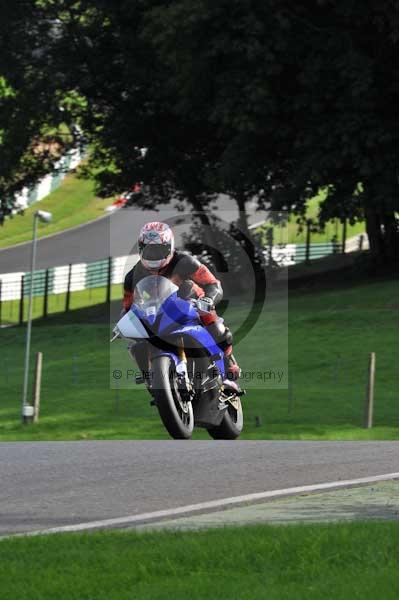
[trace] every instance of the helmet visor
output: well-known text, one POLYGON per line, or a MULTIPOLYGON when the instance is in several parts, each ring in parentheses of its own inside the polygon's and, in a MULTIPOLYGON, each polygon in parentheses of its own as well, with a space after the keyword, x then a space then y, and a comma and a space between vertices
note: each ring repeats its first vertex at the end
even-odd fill
POLYGON ((162 260, 166 258, 170 255, 171 251, 171 244, 147 244, 142 249, 142 258, 151 261, 162 260))

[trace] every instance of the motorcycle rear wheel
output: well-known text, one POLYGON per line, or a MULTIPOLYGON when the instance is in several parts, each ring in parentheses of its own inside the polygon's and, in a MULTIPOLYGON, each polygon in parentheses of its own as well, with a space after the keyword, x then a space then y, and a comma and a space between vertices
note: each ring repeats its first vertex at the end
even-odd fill
POLYGON ((218 439, 233 440, 238 438, 242 432, 244 420, 242 407, 240 399, 238 397, 238 410, 236 410, 230 403, 227 410, 220 425, 209 429, 208 430, 209 435, 214 439, 218 439))
POLYGON ((186 402, 181 399, 177 385, 177 375, 172 360, 167 356, 159 356, 154 359, 152 364, 153 376, 153 396, 162 421, 169 434, 175 439, 191 439, 194 424, 194 416, 191 402, 186 402))

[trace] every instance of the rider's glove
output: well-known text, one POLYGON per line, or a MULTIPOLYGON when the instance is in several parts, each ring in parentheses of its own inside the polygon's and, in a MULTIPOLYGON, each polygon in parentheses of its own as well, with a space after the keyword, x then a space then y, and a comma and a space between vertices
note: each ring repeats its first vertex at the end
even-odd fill
POLYGON ((196 304, 199 311, 202 312, 207 313, 211 312, 214 308, 214 303, 212 299, 208 297, 205 296, 197 300, 196 304))
POLYGON ((180 298, 188 300, 192 295, 193 291, 193 281, 191 280, 184 280, 182 284, 180 286, 178 291, 177 292, 177 296, 180 298))

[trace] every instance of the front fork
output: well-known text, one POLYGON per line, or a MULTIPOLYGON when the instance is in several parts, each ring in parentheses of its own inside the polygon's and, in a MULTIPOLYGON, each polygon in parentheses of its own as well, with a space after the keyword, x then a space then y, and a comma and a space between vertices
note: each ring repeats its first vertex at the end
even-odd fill
POLYGON ((188 374, 187 365, 187 359, 186 354, 184 348, 184 341, 182 335, 179 339, 178 354, 178 361, 176 364, 176 371, 178 378, 178 388, 180 395, 184 401, 189 401, 193 400, 194 395, 194 391, 192 383, 189 378, 188 374))
MULTIPOLYGON (((153 348, 148 342, 131 345, 128 348, 131 355, 137 364, 141 372, 140 374, 136 375, 136 383, 139 384, 145 383, 151 394, 152 393, 151 384, 152 361, 155 353, 153 348)), ((168 353, 174 362, 178 381, 178 389, 184 401, 192 401, 194 394, 193 387, 188 375, 186 354, 185 354, 183 337, 180 337, 177 349, 177 356, 172 353, 168 353)))

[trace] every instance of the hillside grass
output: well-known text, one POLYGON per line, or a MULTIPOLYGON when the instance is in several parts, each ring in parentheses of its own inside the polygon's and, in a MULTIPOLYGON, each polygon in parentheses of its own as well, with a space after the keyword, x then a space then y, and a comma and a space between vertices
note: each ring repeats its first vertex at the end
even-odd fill
POLYGON ((107 600, 203 599, 214 598, 224 599, 315 600, 322 598, 373 600, 377 598, 396 600, 399 594, 399 522, 360 522, 346 524, 278 526, 262 525, 192 532, 154 532, 150 533, 120 532, 104 532, 28 537, 0 540, 0 569, 1 597, 5 599, 34 600, 79 600, 84 599, 107 600))
POLYGON ((39 209, 51 212, 54 216, 50 224, 38 223, 38 238, 60 232, 64 230, 87 222, 104 215, 104 208, 111 203, 112 199, 101 199, 96 197, 93 181, 78 178, 77 174, 69 173, 58 188, 40 201, 33 204, 21 215, 15 215, 12 219, 8 218, 0 229, 0 248, 6 247, 23 242, 32 240, 32 214, 39 209))
MULTIPOLYGON (((273 236, 274 244, 306 244, 306 227, 298 226, 296 215, 290 214, 286 223, 281 226, 273 225, 273 236)), ((338 243, 343 242, 343 225, 339 219, 332 219, 326 223, 324 230, 320 232, 311 232, 311 243, 322 243, 331 242, 335 236, 338 243)), ((315 224, 318 222, 318 216, 320 205, 325 198, 325 192, 320 191, 318 195, 307 202, 306 218, 312 219, 315 224)), ((346 239, 348 239, 357 235, 365 232, 365 224, 362 220, 353 224, 347 223, 346 239)), ((259 227, 259 231, 265 230, 270 228, 270 222, 263 227, 259 227)))
MULTIPOLYGON (((299 289, 290 293, 288 317, 289 339, 289 389, 273 389, 267 385, 257 389, 251 383, 244 399, 245 428, 241 439, 399 439, 399 407, 397 401, 399 382, 397 333, 399 325, 399 279, 386 279, 373 282, 347 282, 333 288, 317 289, 299 289), (368 356, 371 351, 377 352, 377 363, 375 397, 375 427, 370 430, 362 429, 363 409, 366 390, 368 356)), ((40 350, 44 353, 43 382, 40 423, 32 427, 20 425, 20 414, 25 328, 15 327, 0 330, 0 440, 57 439, 164 439, 168 437, 154 408, 149 406, 149 396, 144 388, 128 381, 129 389, 110 389, 110 329, 105 305, 72 311, 67 315, 54 316, 45 321, 35 321, 33 328, 33 353, 40 350)), ((243 369, 267 368, 275 362, 284 368, 285 330, 284 315, 272 303, 262 315, 248 337, 235 346, 235 353, 243 369)), ((228 322, 234 330, 240 318, 240 306, 229 312, 228 322)), ((123 342, 115 342, 127 363, 131 365, 123 342)), ((207 431, 195 430, 194 438, 207 438, 207 431)))

